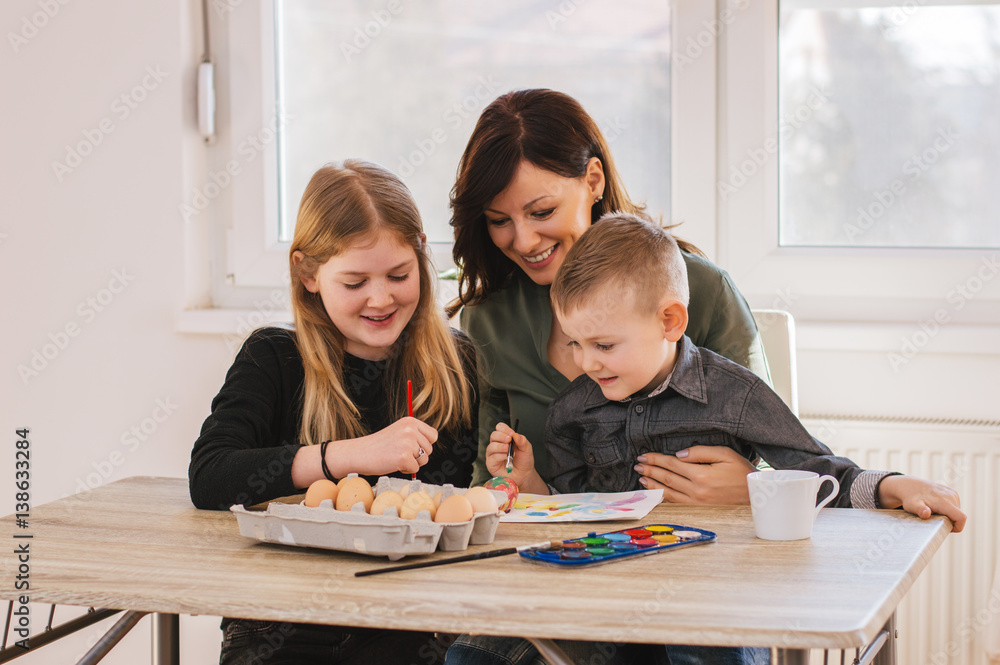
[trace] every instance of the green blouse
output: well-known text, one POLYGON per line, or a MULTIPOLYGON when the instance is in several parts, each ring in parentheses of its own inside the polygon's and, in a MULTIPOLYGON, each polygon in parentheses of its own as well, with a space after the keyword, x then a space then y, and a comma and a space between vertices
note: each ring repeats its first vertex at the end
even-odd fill
MULTIPOLYGON (((532 443, 536 468, 543 477, 547 477, 548 458, 543 435, 547 407, 570 382, 547 361, 547 346, 552 324, 552 313, 549 301, 549 286, 537 285, 519 269, 508 287, 494 294, 483 304, 464 308, 460 315, 461 326, 476 344, 480 352, 478 367, 480 395, 479 420, 479 453, 474 467, 473 484, 481 484, 490 478, 485 465, 485 451, 497 423, 519 421, 518 431, 532 443)), ((770 384, 770 379, 760 339, 749 306, 727 273, 705 258, 685 253, 690 288, 689 321, 686 333, 696 345, 707 348, 748 368, 770 384)))

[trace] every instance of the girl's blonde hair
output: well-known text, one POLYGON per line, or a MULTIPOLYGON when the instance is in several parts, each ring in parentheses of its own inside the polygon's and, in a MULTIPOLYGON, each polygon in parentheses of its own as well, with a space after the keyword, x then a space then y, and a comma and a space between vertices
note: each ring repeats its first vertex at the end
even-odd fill
POLYGON ((414 415, 439 430, 460 424, 471 425, 470 384, 464 373, 461 354, 473 352, 459 347, 436 304, 432 268, 417 207, 408 189, 396 175, 376 164, 354 159, 321 167, 313 176, 303 194, 289 256, 292 300, 297 346, 303 360, 305 375, 300 441, 308 446, 329 439, 353 438, 367 434, 344 384, 345 339, 330 319, 319 293, 310 293, 301 278, 312 277, 329 258, 385 233, 414 249, 418 262, 420 294, 415 313, 393 346, 383 369, 387 376, 388 403, 393 410, 393 420, 406 414, 405 380, 412 379, 414 390, 414 415), (302 252, 304 259, 293 261, 294 252, 302 252))

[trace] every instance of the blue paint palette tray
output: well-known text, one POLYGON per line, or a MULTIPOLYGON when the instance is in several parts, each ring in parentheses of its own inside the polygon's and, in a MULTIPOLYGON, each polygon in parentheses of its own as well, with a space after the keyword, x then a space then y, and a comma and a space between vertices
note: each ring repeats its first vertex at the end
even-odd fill
POLYGON ((561 541, 561 546, 546 549, 532 548, 520 552, 520 556, 530 561, 561 566, 584 566, 616 561, 632 557, 648 555, 716 541, 717 535, 713 532, 693 527, 669 524, 652 524, 639 527, 633 527, 600 534, 593 532, 584 537, 561 541))

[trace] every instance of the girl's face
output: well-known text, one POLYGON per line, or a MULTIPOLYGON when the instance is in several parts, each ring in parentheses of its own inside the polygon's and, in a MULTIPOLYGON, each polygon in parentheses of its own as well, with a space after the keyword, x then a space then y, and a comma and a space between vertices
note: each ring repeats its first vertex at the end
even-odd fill
POLYGON ((591 224, 591 209, 597 198, 603 194, 605 182, 601 161, 595 157, 589 161, 586 172, 581 178, 567 178, 540 168, 527 161, 522 161, 511 183, 489 205, 485 211, 489 234, 495 245, 537 284, 546 285, 551 284, 568 251, 591 224))
POLYGON ((379 233, 372 241, 362 240, 320 266, 314 277, 301 279, 305 287, 311 293, 319 293, 330 319, 345 338, 347 353, 369 360, 382 360, 389 356, 391 348, 415 312, 420 295, 419 265, 415 250, 389 233, 379 233))

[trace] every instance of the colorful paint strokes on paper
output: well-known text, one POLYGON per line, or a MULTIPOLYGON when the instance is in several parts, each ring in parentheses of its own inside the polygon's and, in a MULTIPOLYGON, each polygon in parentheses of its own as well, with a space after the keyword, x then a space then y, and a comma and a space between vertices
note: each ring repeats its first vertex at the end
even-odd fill
POLYGON ((662 499, 662 490, 637 490, 637 491, 617 493, 589 493, 554 495, 521 494, 510 511, 499 519, 503 522, 543 522, 566 521, 629 520, 644 518, 662 499))

